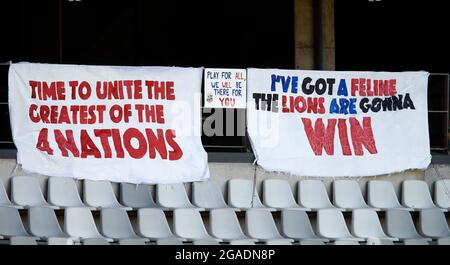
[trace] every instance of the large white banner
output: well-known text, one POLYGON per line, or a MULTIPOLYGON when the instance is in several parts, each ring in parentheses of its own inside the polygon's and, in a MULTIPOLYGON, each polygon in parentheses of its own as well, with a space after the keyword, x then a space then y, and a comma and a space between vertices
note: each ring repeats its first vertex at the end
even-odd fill
POLYGON ((201 92, 202 68, 81 66, 20 63, 11 65, 9 73, 9 105, 13 140, 18 150, 17 161, 26 170, 45 175, 122 182, 152 184, 197 181, 209 178, 207 155, 201 144, 201 92))
POLYGON ((427 102, 427 82, 429 74, 425 72, 407 72, 399 73, 377 72, 341 72, 257 69, 248 69, 247 124, 250 140, 259 165, 268 171, 280 171, 302 176, 321 177, 349 177, 372 176, 404 171, 410 169, 426 169, 431 161, 428 125, 427 102))

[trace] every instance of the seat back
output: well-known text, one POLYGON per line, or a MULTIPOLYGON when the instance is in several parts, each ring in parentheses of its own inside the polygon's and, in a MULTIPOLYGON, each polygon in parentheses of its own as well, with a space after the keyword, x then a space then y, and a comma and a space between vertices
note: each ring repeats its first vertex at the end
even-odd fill
POLYGON ((137 229, 139 234, 144 237, 153 239, 174 237, 171 231, 165 215, 161 209, 151 208, 147 208, 145 209, 139 209, 137 213, 137 229))
POLYGON ((438 207, 446 209, 450 209, 450 182, 449 178, 444 180, 440 180, 436 182, 435 181, 434 193, 435 203, 438 207))
POLYGON ((351 238, 352 236, 349 231, 344 218, 342 212, 337 209, 324 209, 318 211, 317 216, 317 231, 320 236, 331 239, 346 238, 351 238))
POLYGON ((172 208, 188 208, 193 207, 188 197, 185 187, 183 183, 176 183, 174 184, 158 184, 156 193, 157 203, 163 207, 172 208))
POLYGON ((353 209, 366 208, 368 207, 365 201, 363 196, 359 185, 357 181, 353 180, 337 180, 333 182, 333 192, 334 204, 338 207, 346 209, 353 209))
POLYGON ((193 183, 192 192, 193 192, 192 196, 194 205, 203 208, 213 209, 218 208, 225 208, 229 206, 225 203, 223 195, 219 185, 216 181, 212 180, 206 180, 208 181, 196 182, 193 183))
POLYGON ((388 181, 382 181, 376 180, 378 181, 368 181, 368 202, 370 206, 377 208, 386 209, 390 209, 402 207, 399 202, 396 192, 392 183, 388 181))
POLYGON ((39 206, 47 203, 44 197, 37 177, 25 176, 17 176, 12 178, 12 200, 15 204, 23 206, 39 206))
POLYGON ((205 227, 201 216, 199 211, 195 209, 175 209, 173 215, 173 225, 174 233, 179 237, 189 239, 193 239, 195 240, 200 239, 209 238, 209 235, 205 227))
POLYGON ((110 181, 100 181, 84 180, 84 199, 86 204, 93 207, 110 208, 119 207, 121 206, 118 202, 111 185, 110 181))
POLYGON ((0 236, 7 237, 7 238, 17 236, 29 236, 24 227, 18 211, 17 209, 10 207, 8 207, 0 206, 0 236))
POLYGON ((100 214, 101 218, 101 230, 103 234, 107 237, 115 239, 126 239, 138 237, 134 231, 127 213, 126 210, 117 208, 109 208, 107 209, 102 209, 100 214))
POLYGON ((66 237, 67 235, 62 231, 56 216, 54 210, 48 207, 33 207, 28 210, 28 221, 30 233, 35 236, 40 237, 66 237))
POLYGON ((420 237, 415 227, 411 214, 407 211, 401 210, 396 210, 394 209, 386 211, 385 220, 386 227, 386 231, 389 236, 395 237, 403 240, 406 239, 414 239, 420 237))
POLYGON ((438 208, 432 209, 425 209, 420 212, 419 230, 424 236, 433 238, 437 238, 450 237, 450 232, 446 218, 444 213, 438 208))
POLYGON ((5 187, 4 186, 3 181, 0 181, 0 205, 11 205, 11 203, 6 191, 5 187))
POLYGON ((230 179, 228 182, 228 201, 230 206, 232 207, 244 209, 253 208, 257 208, 264 207, 262 204, 258 194, 255 189, 254 184, 252 180, 244 179, 230 179))
POLYGON ((71 178, 55 177, 50 177, 48 181, 48 200, 51 204, 62 207, 81 207, 84 205, 81 200, 76 184, 75 180, 71 178))
POLYGON ((278 208, 283 208, 296 207, 298 206, 296 202, 291 189, 287 181, 278 179, 268 179, 263 182, 263 198, 264 204, 269 207, 278 208))
POLYGON ((298 182, 298 201, 301 206, 313 209, 320 209, 333 208, 329 197, 327 191, 323 182, 319 180, 302 180, 298 182))
POLYGON ((358 209, 353 211, 352 216, 352 220, 351 229, 354 236, 362 238, 385 238, 387 237, 383 230, 377 214, 375 210, 369 209, 358 209))
POLYGON ((151 195, 148 185, 142 184, 138 185, 126 183, 120 183, 120 193, 121 203, 125 206, 136 208, 151 208, 156 206, 151 195))
POLYGON ((423 181, 413 180, 407 180, 402 182, 402 196, 403 204, 408 207, 416 209, 421 209, 434 208, 435 206, 433 202, 431 197, 429 188, 427 183, 423 181))
POLYGON ((214 209, 210 211, 209 220, 210 229, 211 235, 217 238, 229 240, 235 239, 239 239, 246 238, 242 230, 238 219, 233 209, 214 209))
POLYGON ((289 238, 298 239, 308 239, 315 238, 316 236, 311 225, 309 218, 306 212, 294 210, 283 210, 281 214, 281 230, 283 235, 289 238))
POLYGON ((80 238, 84 239, 93 238, 101 238, 103 237, 98 230, 91 212, 89 208, 79 207, 72 208, 66 208, 64 215, 64 231, 72 237, 80 238))
POLYGON ((14 237, 10 238, 9 246, 10 245, 37 245, 37 244, 36 240, 32 237, 18 236, 20 237, 14 237))
POLYGON ((281 236, 278 230, 272 215, 270 211, 265 209, 250 209, 246 211, 245 220, 247 235, 253 238, 263 240, 273 239, 280 238, 281 236))

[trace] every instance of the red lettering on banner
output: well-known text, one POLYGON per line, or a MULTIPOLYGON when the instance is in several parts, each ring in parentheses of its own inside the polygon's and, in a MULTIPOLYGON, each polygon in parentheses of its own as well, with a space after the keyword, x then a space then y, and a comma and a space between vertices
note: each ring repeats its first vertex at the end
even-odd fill
POLYGON ((48 139, 48 129, 45 128, 41 130, 39 134, 38 139, 36 146, 37 149, 41 151, 45 152, 50 155, 53 155, 53 150, 50 146, 48 139))
POLYGON ((79 157, 80 153, 75 143, 72 130, 66 130, 66 137, 64 137, 63 133, 59 130, 56 129, 55 131, 54 129, 55 139, 61 152, 62 156, 67 157, 68 157, 68 150, 71 151, 72 155, 75 157, 79 157))
POLYGON ((376 146, 371 124, 371 117, 363 117, 363 124, 362 128, 359 122, 356 118, 350 118, 350 124, 352 141, 355 155, 359 156, 363 156, 364 154, 362 146, 366 147, 370 154, 377 154, 378 152, 376 146))
POLYGON ((334 141, 335 127, 337 120, 335 119, 329 119, 327 127, 325 130, 325 126, 321 118, 317 119, 313 129, 311 120, 306 118, 302 118, 302 120, 305 130, 308 139, 313 151, 317 157, 322 155, 322 151, 324 148, 328 155, 334 155, 334 141))

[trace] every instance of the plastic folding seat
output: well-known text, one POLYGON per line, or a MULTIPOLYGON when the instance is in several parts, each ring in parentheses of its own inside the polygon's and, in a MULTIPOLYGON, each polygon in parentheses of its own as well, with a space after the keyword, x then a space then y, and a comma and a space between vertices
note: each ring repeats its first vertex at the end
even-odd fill
POLYGON ((322 241, 316 240, 303 240, 299 242, 298 245, 311 245, 309 246, 316 245, 324 245, 326 244, 322 241))
POLYGON ((318 211, 317 216, 317 232, 319 236, 335 241, 364 241, 364 239, 354 237, 349 231, 344 218, 343 214, 340 210, 334 209, 324 209, 318 211))
POLYGON ((263 243, 266 245, 292 245, 292 242, 281 239, 271 239, 273 240, 268 240, 263 243))
POLYGON ((320 209, 324 209, 335 208, 335 207, 331 202, 324 184, 321 180, 302 180, 298 182, 298 201, 301 206, 312 209, 314 212, 320 209))
POLYGON ((30 236, 24 227, 18 211, 18 210, 12 207, 4 207, 0 206, 0 239, 6 238, 7 239, 13 237, 30 237, 30 236))
POLYGON ((255 245, 255 242, 249 240, 243 239, 245 240, 238 240, 230 241, 229 244, 232 245, 255 245))
POLYGON ((430 194, 429 188, 427 183, 423 181, 411 180, 407 180, 402 182, 402 201, 404 206, 411 208, 417 211, 424 209, 436 208, 435 204, 433 203, 432 198, 430 194))
POLYGON ((2 181, 0 181, 0 206, 9 207, 13 207, 17 209, 23 209, 24 207, 17 205, 12 204, 11 201, 10 201, 5 188, 2 181))
POLYGON ((131 244, 133 240, 137 241, 133 243, 134 244, 140 244, 138 241, 146 242, 150 241, 149 239, 140 237, 135 233, 132 226, 127 213, 126 210, 118 208, 109 208, 107 209, 102 209, 100 213, 101 227, 102 234, 107 237, 119 241, 119 244, 121 244, 120 240, 130 240, 128 241, 123 241, 122 244, 131 244))
POLYGON ((98 209, 113 208, 118 208, 126 210, 132 210, 132 207, 126 207, 120 204, 117 200, 110 182, 106 181, 98 181, 84 180, 84 200, 87 206, 94 207, 98 209))
POLYGON ((332 245, 359 245, 361 244, 357 241, 353 240, 337 240, 333 242, 332 245))
POLYGON ((246 240, 251 242, 255 242, 256 240, 248 238, 243 232, 240 225, 239 221, 233 209, 213 209, 210 213, 209 218, 210 232, 213 237, 221 239, 226 242, 234 243, 234 241, 238 241, 242 243, 246 240))
POLYGON ((12 178, 12 199, 13 203, 27 208, 30 207, 36 207, 43 206, 50 207, 55 209, 59 209, 59 207, 53 206, 47 203, 44 197, 37 177, 25 176, 17 176, 12 178))
POLYGON ((149 186, 142 184, 138 185, 126 183, 120 183, 120 194, 121 202, 124 206, 134 208, 132 209, 147 208, 152 208, 157 207, 155 204, 149 189, 149 186))
POLYGON ((438 208, 432 209, 427 209, 420 211, 419 228, 420 233, 426 237, 429 237, 435 239, 450 237, 450 230, 444 213, 438 208))
POLYGON ((352 216, 352 223, 351 228, 353 235, 359 238, 365 238, 366 240, 371 239, 375 239, 385 241, 399 241, 399 239, 397 238, 387 236, 384 232, 378 217, 377 212, 371 209, 359 209, 353 211, 352 216))
POLYGON ((375 181, 369 181, 368 184, 368 192, 367 190, 368 203, 371 207, 378 208, 385 211, 386 210, 392 209, 407 210, 411 211, 413 209, 403 207, 400 203, 392 183, 388 181, 383 181, 377 180, 375 181))
POLYGON ((131 238, 133 239, 119 239, 118 241, 119 245, 145 245, 146 241, 143 239, 135 238, 131 238))
POLYGON ((19 236, 15 237, 11 237, 9 243, 9 245, 37 245, 35 238, 31 237, 22 236, 19 236))
MULTIPOLYGON (((198 207, 203 208, 208 210, 212 209, 229 208, 225 201, 221 190, 217 182, 213 180, 208 180, 206 181, 198 182, 194 182, 192 188, 192 194, 193 204, 198 207)), ((240 209, 235 209, 238 210, 240 209)))
POLYGON ((193 245, 219 245, 219 242, 213 239, 200 239, 202 240, 197 240, 193 241, 193 245))
POLYGON ((159 205, 170 210, 189 208, 193 208, 198 210, 203 211, 204 209, 194 206, 190 201, 187 194, 185 187, 183 183, 178 183, 174 184, 158 184, 156 188, 157 188, 156 195, 158 205, 159 205))
POLYGON ((293 210, 283 210, 281 214, 281 233, 284 237, 293 239, 296 241, 300 241, 301 244, 304 241, 320 241, 327 242, 330 240, 326 239, 317 237, 317 236, 314 232, 308 216, 306 212, 293 210))
POLYGON ((394 245, 394 241, 388 239, 372 238, 368 238, 366 244, 367 245, 394 245))
POLYGON ((86 240, 103 239, 112 243, 113 239, 107 238, 100 234, 95 223, 93 216, 91 212, 88 208, 82 207, 76 207, 72 208, 66 208, 64 216, 64 231, 70 236, 77 239, 82 241, 86 240))
POLYGON ((72 239, 68 238, 63 238, 51 237, 53 238, 48 238, 47 242, 49 246, 50 245, 74 245, 75 243, 72 239))
POLYGON ((416 230, 414 222, 410 213, 406 211, 400 210, 387 210, 385 217, 385 222, 386 232, 389 236, 397 238, 404 242, 409 241, 412 245, 412 243, 416 242, 412 240, 417 240, 417 242, 425 241, 426 242, 432 240, 429 238, 425 238, 418 234, 417 230, 416 230))
POLYGON ((110 244, 106 239, 102 238, 89 238, 82 240, 82 244, 85 245, 110 245, 110 244))
POLYGON ((205 239, 213 239, 217 241, 221 241, 220 239, 212 238, 207 232, 205 227, 201 216, 199 211, 195 209, 175 209, 173 215, 173 226, 174 234, 178 237, 186 239, 190 241, 205 239))
POLYGON ((406 245, 429 245, 430 240, 429 240, 425 238, 419 238, 417 239, 407 239, 403 241, 403 244, 406 245))
POLYGON ((177 238, 162 238, 164 239, 160 239, 156 240, 156 245, 183 245, 183 241, 177 238))
POLYGON ((335 180, 333 183, 333 197, 334 205, 345 210, 349 211, 357 209, 371 208, 366 203, 363 196, 359 185, 357 181, 353 180, 335 180))
POLYGON ((266 242, 270 241, 272 243, 279 242, 276 244, 289 243, 295 242, 293 241, 295 240, 282 237, 278 230, 272 215, 271 212, 265 209, 250 209, 246 211, 245 218, 245 224, 247 235, 251 238, 257 239, 262 242, 266 242))
POLYGON ((46 207, 33 207, 28 209, 28 220, 29 230, 32 235, 48 241, 53 238, 62 238, 66 239, 70 237, 70 236, 63 232, 58 222, 57 218, 53 209, 46 207))
POLYGON ((85 206, 80 197, 76 184, 75 180, 71 178, 57 177, 50 177, 48 180, 48 202, 53 205, 57 206, 61 208, 74 207, 85 207, 85 206))
POLYGON ((137 233, 142 237, 155 241, 160 239, 173 238, 175 237, 171 231, 165 215, 161 209, 151 208, 147 208, 145 209, 139 209, 137 213, 137 233))
POLYGON ((273 211, 276 209, 268 208, 264 205, 263 205, 257 192, 255 188, 252 180, 244 179, 230 179, 228 182, 228 202, 231 207, 237 208, 243 210, 254 208, 264 208, 273 211))
POLYGON ((293 209, 307 211, 311 209, 304 208, 297 204, 294 197, 291 189, 287 181, 283 180, 275 179, 268 179, 263 182, 263 200, 265 205, 271 208, 274 208, 278 210, 289 209, 293 209))
POLYGON ((445 179, 447 180, 440 180, 436 182, 435 181, 434 192, 434 198, 435 203, 438 207, 447 210, 445 211, 450 211, 450 179, 445 179))
POLYGON ((438 239, 437 244, 440 245, 450 245, 450 237, 446 237, 448 238, 442 238, 438 239))

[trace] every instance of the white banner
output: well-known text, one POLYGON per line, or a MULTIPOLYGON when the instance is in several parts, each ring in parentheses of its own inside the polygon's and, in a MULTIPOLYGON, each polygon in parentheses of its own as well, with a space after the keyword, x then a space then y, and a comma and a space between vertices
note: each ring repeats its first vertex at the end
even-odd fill
POLYGON ((205 69, 204 84, 204 108, 246 108, 246 69, 215 69, 209 68, 205 69))
POLYGON ((280 171, 302 176, 321 177, 348 177, 373 176, 404 171, 410 169, 426 169, 431 161, 428 125, 427 100, 427 88, 428 72, 418 72, 391 73, 385 72, 341 72, 257 69, 248 69, 247 121, 249 137, 259 165, 268 171, 280 171))
POLYGON ((17 161, 26 170, 44 175, 121 182, 152 184, 197 181, 209 178, 207 155, 201 144, 201 92, 202 68, 85 66, 20 63, 11 65, 9 73, 9 104, 11 124, 14 142, 18 150, 17 161))

